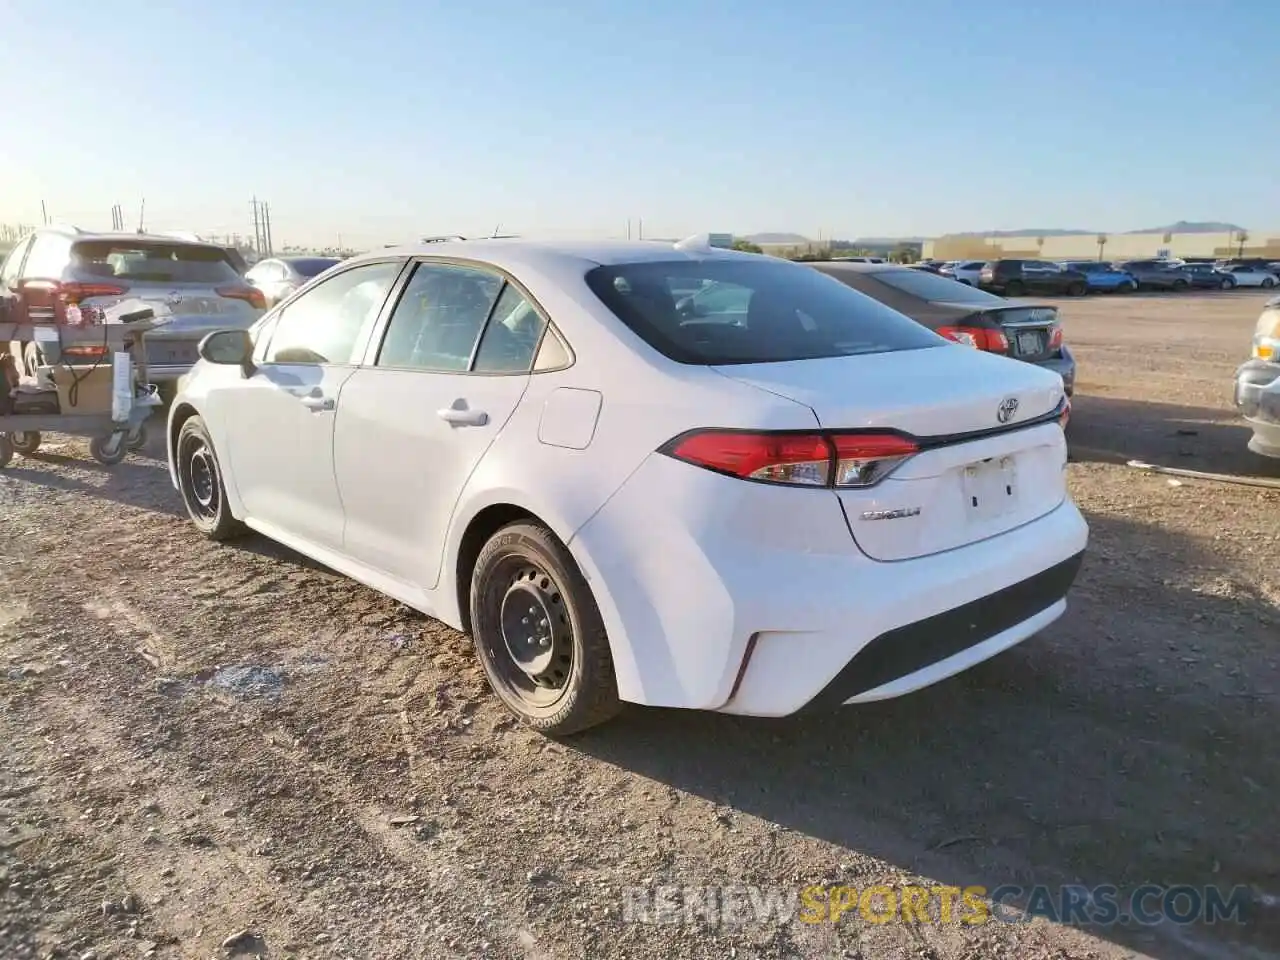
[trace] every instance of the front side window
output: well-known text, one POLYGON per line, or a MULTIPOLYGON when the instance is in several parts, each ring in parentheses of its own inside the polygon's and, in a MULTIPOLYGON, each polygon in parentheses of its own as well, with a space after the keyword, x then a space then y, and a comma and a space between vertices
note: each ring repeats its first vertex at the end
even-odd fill
POLYGON ((754 258, 750 260, 663 261, 596 266, 585 275, 586 284, 619 320, 660 353, 680 363, 711 365, 785 361, 866 354, 940 346, 946 341, 898 312, 812 268, 754 258), (744 312, 705 317, 680 310, 681 291, 698 290, 722 283, 747 290, 744 312))
POLYGON ((378 366, 455 372, 468 370, 479 337, 501 294, 504 280, 497 275, 465 266, 437 263, 423 263, 417 267, 394 310, 376 361, 378 366))
POLYGON ((298 364, 345 364, 357 361, 356 352, 363 330, 376 319, 401 269, 401 261, 388 261, 361 265, 343 272, 308 290, 288 304, 277 320, 267 352, 266 362, 298 364))

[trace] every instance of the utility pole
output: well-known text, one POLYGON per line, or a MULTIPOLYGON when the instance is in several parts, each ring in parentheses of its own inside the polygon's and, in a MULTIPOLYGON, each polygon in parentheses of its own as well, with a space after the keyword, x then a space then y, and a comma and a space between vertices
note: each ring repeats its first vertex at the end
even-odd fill
POLYGON ((643 241, 643 222, 642 218, 638 218, 637 222, 638 226, 638 239, 643 241))
POLYGON ((632 239, 631 219, 629 217, 626 222, 627 237, 628 241, 632 239))
POLYGON ((262 205, 264 228, 264 233, 266 248, 266 253, 268 257, 274 256, 274 252, 273 239, 271 233, 271 225, 270 218, 269 205, 264 201, 262 205))
POLYGON ((141 198, 140 211, 137 233, 142 234, 144 231, 145 215, 145 197, 141 198))
POLYGON ((263 253, 263 247, 261 241, 261 226, 259 216, 259 204, 255 195, 251 201, 254 231, 254 250, 261 257, 263 253))
POLYGON ((49 218, 47 212, 47 208, 44 200, 41 201, 42 215, 42 225, 48 226, 49 222, 49 218))

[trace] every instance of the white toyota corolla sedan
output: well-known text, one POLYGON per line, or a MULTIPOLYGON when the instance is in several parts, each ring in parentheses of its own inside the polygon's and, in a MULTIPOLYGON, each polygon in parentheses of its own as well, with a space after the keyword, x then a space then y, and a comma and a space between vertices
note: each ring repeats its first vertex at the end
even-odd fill
POLYGON ((568 734, 610 719, 624 702, 769 716, 903 695, 957 673, 1023 640, 1060 616, 1086 546, 1087 526, 1066 492, 1063 383, 1054 373, 949 341, 830 277, 802 265, 714 248, 704 241, 555 243, 502 239, 445 242, 381 251, 343 262, 269 312, 249 330, 214 332, 170 411, 167 440, 171 475, 197 528, 216 540, 252 529, 471 635, 493 689, 514 714, 546 733, 568 734))

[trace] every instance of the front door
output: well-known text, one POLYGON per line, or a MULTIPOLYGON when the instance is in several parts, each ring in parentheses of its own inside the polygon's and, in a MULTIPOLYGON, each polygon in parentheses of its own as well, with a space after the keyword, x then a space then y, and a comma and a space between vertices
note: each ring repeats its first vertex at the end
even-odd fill
POLYGON ((525 390, 545 320, 516 286, 487 270, 428 261, 418 265, 368 360, 343 387, 335 435, 335 468, 346 519, 344 550, 349 556, 408 584, 429 590, 438 582, 444 545, 454 508, 467 481, 513 413, 525 390))
POLYGON ((333 430, 343 388, 353 373, 381 310, 403 265, 398 260, 362 264, 333 276, 287 307, 277 318, 256 371, 228 393, 225 403, 225 431, 233 481, 248 518, 270 527, 276 532, 331 550, 341 550, 343 513, 334 473, 333 430))

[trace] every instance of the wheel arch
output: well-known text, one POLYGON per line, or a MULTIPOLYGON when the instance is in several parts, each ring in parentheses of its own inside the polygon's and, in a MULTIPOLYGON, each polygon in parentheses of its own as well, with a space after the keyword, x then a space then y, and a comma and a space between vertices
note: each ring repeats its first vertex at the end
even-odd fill
POLYGON ((173 406, 169 415, 166 434, 166 453, 171 481, 176 489, 178 484, 175 455, 178 436, 185 422, 194 416, 198 416, 199 412, 195 406, 188 402, 180 401, 173 406))
POLYGON ((485 506, 471 517, 461 535, 454 560, 454 599, 457 604, 459 622, 463 631, 470 634, 471 630, 470 605, 470 584, 476 561, 485 543, 500 529, 512 523, 523 521, 537 522, 549 527, 564 543, 564 539, 551 525, 527 508, 513 503, 497 502, 485 506))

